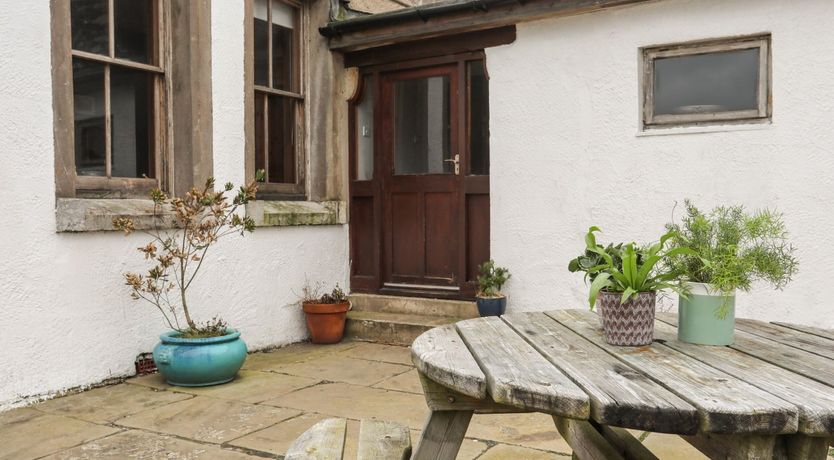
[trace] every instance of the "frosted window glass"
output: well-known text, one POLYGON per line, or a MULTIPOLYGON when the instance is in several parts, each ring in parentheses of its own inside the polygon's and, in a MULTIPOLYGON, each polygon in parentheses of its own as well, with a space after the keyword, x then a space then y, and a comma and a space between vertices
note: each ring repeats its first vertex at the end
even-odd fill
POLYGON ((654 59, 654 115, 708 113, 747 110, 754 110, 758 108, 759 64, 759 48, 664 58, 654 59))
POLYGON ((356 107, 356 127, 357 169, 357 180, 369 180, 373 179, 374 160, 374 134, 373 125, 374 121, 373 117, 374 97, 374 81, 372 76, 369 76, 364 79, 364 86, 362 92, 362 100, 356 107))

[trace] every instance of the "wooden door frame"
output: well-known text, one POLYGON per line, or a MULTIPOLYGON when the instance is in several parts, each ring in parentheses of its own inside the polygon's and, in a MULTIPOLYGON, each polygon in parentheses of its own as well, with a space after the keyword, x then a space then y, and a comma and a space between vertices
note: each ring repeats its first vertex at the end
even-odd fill
MULTIPOLYGON (((471 140, 469 131, 470 123, 467 63, 473 61, 483 61, 486 68, 486 56, 482 49, 443 56, 428 57, 397 62, 370 65, 360 68, 356 91, 349 101, 349 190, 350 208, 349 245, 351 262, 350 275, 351 290, 355 292, 456 299, 472 299, 477 289, 477 283, 469 260, 470 250, 467 235, 467 197, 473 195, 489 195, 489 175, 474 176, 469 174, 471 140), (387 73, 450 64, 457 65, 459 91, 457 103, 460 111, 457 122, 457 145, 455 149, 461 156, 461 186, 457 205, 461 221, 458 227, 458 243, 466 246, 458 254, 459 291, 452 291, 386 288, 383 284, 385 261, 383 208, 382 203, 383 185, 380 174, 387 165, 381 137, 375 133, 383 121, 382 99, 383 76, 387 73), (373 86, 373 120, 374 172, 371 180, 356 181, 358 167, 356 109, 363 99, 365 86, 369 81, 373 86), (371 230, 373 241, 371 257, 373 268, 362 273, 357 272, 355 263, 360 251, 358 238, 360 233, 354 224, 355 204, 360 200, 371 200, 372 219, 367 223, 371 230)), ((487 256, 489 252, 489 242, 487 237, 487 256)), ((485 221, 488 227, 489 218, 487 214, 485 221)))
MULTIPOLYGON (((460 67, 455 62, 386 72, 381 75, 382 90, 380 94, 380 101, 382 120, 380 138, 381 149, 378 154, 382 162, 382 167, 379 171, 382 190, 381 200, 383 212, 383 253, 381 276, 382 290, 422 290, 416 286, 423 286, 428 290, 448 291, 457 294, 466 275, 459 263, 459 257, 452 272, 457 275, 454 283, 444 284, 440 282, 436 285, 427 281, 428 276, 410 276, 394 273, 394 242, 393 229, 394 223, 391 197, 396 193, 408 190, 415 186, 425 188, 419 193, 421 208, 418 219, 423 227, 420 241, 427 242, 428 237, 425 233, 426 216, 424 199, 426 193, 433 193, 450 185, 450 192, 458 198, 462 191, 462 175, 453 173, 423 174, 411 174, 397 175, 395 171, 395 96, 393 92, 395 82, 443 76, 449 76, 448 97, 449 95, 450 154, 461 153, 462 143, 460 126, 463 107, 459 98, 451 99, 462 92, 461 84, 460 67), (409 285, 409 287, 396 286, 392 284, 409 285)), ((453 226, 456 230, 463 225, 460 214, 460 200, 456 200, 451 210, 453 226)), ((421 262, 425 273, 428 256, 424 252, 421 262)), ((461 253, 459 234, 453 237, 458 240, 456 246, 461 253)))

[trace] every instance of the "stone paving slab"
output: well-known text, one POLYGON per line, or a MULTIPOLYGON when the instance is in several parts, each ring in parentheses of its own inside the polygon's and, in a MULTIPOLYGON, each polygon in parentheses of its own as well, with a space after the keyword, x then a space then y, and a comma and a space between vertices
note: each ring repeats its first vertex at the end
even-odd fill
POLYGON ((373 418, 395 421, 414 429, 421 429, 429 413, 424 396, 342 383, 329 383, 307 388, 261 403, 282 407, 352 419, 373 418))
POLYGON ((316 423, 331 416, 314 413, 305 413, 301 415, 281 422, 266 428, 251 433, 228 442, 231 445, 275 455, 284 455, 289 447, 296 438, 316 423))
POLYGON ((378 388, 412 393, 422 395, 423 393, 422 385, 419 379, 418 373, 416 369, 407 372, 382 381, 373 386, 374 388, 378 388))
MULTIPOLYGON (((38 458, 52 454, 50 459, 91 458, 141 458, 236 459, 281 456, 294 439, 318 420, 333 416, 349 418, 346 453, 355 452, 360 418, 377 418, 396 421, 409 426, 415 448, 428 412, 416 372, 408 363, 410 352, 404 347, 353 342, 325 346, 298 344, 269 352, 250 355, 240 376, 230 384, 203 388, 185 388, 168 386, 158 374, 131 379, 124 384, 97 389, 0 414, 0 460, 38 458)), ((571 449, 558 434, 550 417, 543 414, 474 415, 458 457, 462 460, 531 459, 567 458, 571 449)), ((705 458, 677 436, 649 434, 643 442, 662 458, 675 460, 705 458)))
POLYGON ((105 424, 129 415, 182 400, 191 398, 191 395, 158 390, 127 385, 113 385, 94 389, 80 393, 43 402, 37 406, 38 410, 58 415, 65 415, 96 423, 105 424))
POLYGON ((202 396, 197 396, 190 399, 147 411, 119 420, 118 424, 122 426, 169 434, 204 442, 220 444, 301 414, 300 411, 211 398, 202 396))
POLYGON ((503 444, 499 444, 492 447, 481 456, 477 460, 518 460, 522 459, 527 460, 565 460, 569 457, 563 455, 559 455, 554 453, 522 447, 503 444))
POLYGON ((269 351, 249 354, 241 369, 248 370, 282 372, 282 368, 287 365, 304 362, 324 357, 331 356, 339 352, 358 346, 362 342, 353 342, 348 341, 335 344, 325 345, 316 345, 309 343, 300 343, 269 351))
POLYGON ((413 365, 411 358, 410 350, 408 347, 380 344, 365 342, 353 347, 339 353, 340 355, 360 359, 366 359, 371 360, 411 366, 413 365))
POLYGON ((655 433, 648 433, 647 437, 643 440, 643 444, 659 458, 665 460, 709 460, 706 456, 686 442, 678 436, 674 435, 655 433))
POLYGON ((189 441, 169 436, 135 430, 131 430, 87 443, 77 447, 46 457, 45 460, 69 460, 112 459, 117 460, 129 458, 138 459, 237 460, 250 460, 256 457, 214 446, 189 441))
POLYGON ((341 355, 324 357, 301 363, 291 364, 282 367, 280 372, 287 374, 336 382, 341 382, 359 385, 369 386, 389 378, 409 371, 413 367, 402 365, 346 357, 341 355))
POLYGON ((548 415, 539 413, 528 413, 524 414, 475 414, 472 419, 466 435, 468 437, 494 441, 521 446, 567 454, 571 454, 572 450, 567 443, 559 434, 555 427, 552 417, 548 415))
POLYGON ((44 413, 30 408, 22 408, 0 414, 0 460, 17 460, 38 458, 47 455, 119 432, 118 428, 99 425, 72 418, 44 413))
POLYGON ((204 387, 178 387, 167 384, 161 374, 152 374, 128 380, 127 383, 183 394, 208 396, 215 398, 234 400, 252 403, 257 403, 283 395, 320 382, 320 380, 309 378, 268 372, 246 371, 240 371, 235 379, 227 384, 204 387))

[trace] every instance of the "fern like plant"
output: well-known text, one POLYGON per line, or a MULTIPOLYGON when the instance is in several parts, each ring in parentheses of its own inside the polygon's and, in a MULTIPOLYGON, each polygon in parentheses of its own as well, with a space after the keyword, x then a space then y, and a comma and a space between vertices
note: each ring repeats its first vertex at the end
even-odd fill
POLYGON ((597 243, 595 233, 602 231, 596 226, 590 228, 585 238, 586 248, 584 253, 570 262, 568 267, 570 272, 584 272, 586 281, 590 281, 589 298, 589 305, 592 310, 601 291, 621 293, 621 305, 637 297, 639 293, 670 289, 685 296, 682 285, 676 274, 667 268, 665 261, 672 257, 693 253, 692 249, 681 247, 670 249, 666 245, 675 235, 673 231, 663 235, 658 242, 650 245, 640 246, 633 242, 630 243, 604 246, 597 243))
POLYGON ((670 242, 674 248, 687 248, 692 252, 680 253, 667 259, 667 268, 678 276, 689 281, 710 284, 714 290, 730 295, 737 289, 748 293, 754 281, 764 281, 776 289, 782 289, 797 272, 798 262, 794 255, 795 249, 790 243, 781 214, 768 210, 755 211, 749 214, 741 205, 716 207, 710 213, 703 213, 689 200, 685 200, 685 212, 680 224, 675 223, 667 224, 667 229, 675 233, 670 242))

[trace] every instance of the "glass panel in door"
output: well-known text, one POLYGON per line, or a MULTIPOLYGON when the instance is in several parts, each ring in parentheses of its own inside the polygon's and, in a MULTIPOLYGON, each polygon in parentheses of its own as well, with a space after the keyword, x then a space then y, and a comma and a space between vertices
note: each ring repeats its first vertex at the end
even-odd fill
POLYGON ((394 170, 396 175, 453 174, 454 168, 451 159, 450 132, 450 84, 448 75, 444 75, 395 81, 394 86, 394 170))

